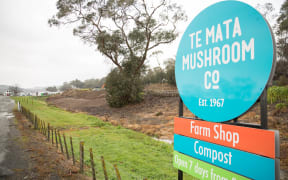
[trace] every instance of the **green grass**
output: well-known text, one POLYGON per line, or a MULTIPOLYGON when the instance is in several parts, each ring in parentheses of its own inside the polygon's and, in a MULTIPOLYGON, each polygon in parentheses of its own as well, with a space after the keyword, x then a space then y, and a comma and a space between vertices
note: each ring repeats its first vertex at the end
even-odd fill
POLYGON ((117 163, 122 179, 143 179, 145 176, 149 179, 176 179, 176 172, 172 165, 172 153, 173 149, 172 146, 154 140, 144 134, 138 133, 122 128, 117 128, 109 126, 111 127, 96 128, 92 128, 85 130, 65 132, 67 136, 72 136, 73 138, 75 153, 79 160, 79 141, 85 141, 85 154, 86 163, 90 165, 89 156, 89 150, 87 147, 92 147, 96 163, 97 174, 99 179, 103 179, 102 167, 100 159, 100 156, 104 156, 108 172, 109 179, 117 179, 112 165, 117 163))
POLYGON ((21 101, 21 104, 25 107, 29 109, 32 113, 37 115, 40 119, 45 121, 46 123, 50 123, 50 125, 56 128, 63 129, 77 128, 86 127, 98 127, 108 125, 110 124, 106 123, 105 123, 99 119, 93 116, 88 115, 84 113, 73 113, 62 110, 53 106, 48 106, 46 102, 44 100, 47 98, 43 97, 38 98, 24 97, 14 97, 13 99, 17 101, 21 101))
MULTIPOLYGON (((177 170, 172 166, 173 150, 173 146, 162 142, 157 141, 148 136, 141 133, 137 132, 117 126, 113 126, 109 123, 104 122, 94 116, 92 116, 82 113, 71 113, 52 106, 48 106, 43 97, 41 99, 37 98, 21 97, 14 97, 15 100, 20 102, 33 113, 37 115, 42 120, 54 127, 62 129, 62 133, 65 133, 66 137, 73 136, 73 145, 76 159, 79 159, 79 145, 80 141, 84 141, 85 154, 85 162, 89 167, 90 165, 89 147, 93 149, 94 159, 96 165, 97 179, 104 179, 102 166, 100 157, 104 156, 108 173, 109 179, 116 179, 116 175, 112 164, 117 164, 122 179, 142 179, 144 178, 161 180, 177 179, 177 170)), ((68 149, 70 149, 70 144, 68 143, 68 149)), ((91 171, 86 173, 91 175, 91 171)), ((69 142, 68 137, 66 140, 69 142)))

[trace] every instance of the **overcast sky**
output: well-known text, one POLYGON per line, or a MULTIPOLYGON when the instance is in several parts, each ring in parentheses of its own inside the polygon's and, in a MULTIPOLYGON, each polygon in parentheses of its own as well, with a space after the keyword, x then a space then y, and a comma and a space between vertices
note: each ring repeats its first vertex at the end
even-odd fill
MULTIPOLYGON (((110 70, 113 66, 105 57, 95 50, 96 48, 83 43, 78 37, 73 36, 71 27, 50 28, 47 22, 56 12, 56 0, 0 0, 0 85, 18 85, 23 88, 43 87, 55 85, 61 85, 63 82, 78 79, 83 80, 91 78, 101 78, 107 75, 110 70)), ((212 4, 220 1, 212 0, 200 0, 196 1, 184 0, 176 0, 178 4, 182 5, 188 17, 188 21, 180 26, 178 30, 180 34, 179 38, 170 45, 160 47, 164 54, 157 57, 162 60, 176 56, 177 49, 181 36, 192 19, 202 10, 212 4)), ((257 4, 263 4, 267 2, 272 2, 277 12, 278 12, 284 0, 253 0, 243 0, 255 8, 257 4)), ((155 59, 151 59, 149 63, 153 66, 157 65, 155 59)))

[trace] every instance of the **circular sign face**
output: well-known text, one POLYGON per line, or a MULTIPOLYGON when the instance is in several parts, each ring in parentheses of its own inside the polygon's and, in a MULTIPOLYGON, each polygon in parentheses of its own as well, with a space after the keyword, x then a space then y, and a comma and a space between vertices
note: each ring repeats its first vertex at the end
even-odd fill
POLYGON ((268 81, 274 65, 273 61, 275 54, 274 39, 269 26, 260 13, 250 6, 244 3, 236 1, 223 1, 210 6, 204 10, 192 20, 181 39, 176 58, 175 71, 177 87, 182 100, 189 110, 201 119, 214 122, 221 122, 230 120, 235 118, 246 112, 256 101, 260 96, 268 81))

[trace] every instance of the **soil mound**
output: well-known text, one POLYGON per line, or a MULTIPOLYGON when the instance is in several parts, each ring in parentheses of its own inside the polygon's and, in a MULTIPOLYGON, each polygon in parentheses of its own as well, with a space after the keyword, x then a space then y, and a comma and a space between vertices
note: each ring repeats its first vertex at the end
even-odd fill
POLYGON ((72 97, 78 99, 95 99, 103 97, 105 98, 106 94, 106 91, 104 90, 100 90, 82 89, 72 89, 68 90, 63 92, 64 93, 54 95, 48 98, 67 98, 72 97))

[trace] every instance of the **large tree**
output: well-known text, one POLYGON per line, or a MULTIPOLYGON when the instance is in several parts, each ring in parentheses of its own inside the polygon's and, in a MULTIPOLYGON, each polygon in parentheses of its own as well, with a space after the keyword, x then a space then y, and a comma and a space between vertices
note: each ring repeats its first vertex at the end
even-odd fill
POLYGON ((18 96, 21 91, 22 91, 20 87, 17 85, 13 85, 15 86, 9 86, 9 88, 8 88, 10 92, 12 92, 14 96, 18 96))
POLYGON ((75 24, 74 35, 78 36, 84 41, 93 45, 97 45, 97 49, 116 65, 121 72, 123 69, 122 61, 134 60, 137 65, 133 73, 137 74, 143 65, 147 57, 148 52, 162 44, 168 44, 177 38, 176 25, 179 21, 186 19, 185 15, 180 7, 165 0, 150 1, 142 0, 58 0, 57 5, 58 13, 48 21, 50 25, 56 25, 75 24))
POLYGON ((278 34, 277 49, 278 57, 279 59, 277 63, 274 79, 277 80, 279 85, 287 85, 288 83, 288 70, 287 72, 288 66, 288 0, 286 0, 282 5, 280 10, 280 14, 277 20, 277 36, 278 34))
MULTIPOLYGON (((73 32, 75 36, 79 36, 83 41, 96 46, 99 51, 115 64, 118 69, 115 73, 124 78, 126 78, 130 88, 126 89, 138 89, 133 94, 128 92, 124 93, 132 95, 127 99, 136 99, 131 97, 136 96, 141 93, 141 88, 136 87, 142 70, 149 52, 162 44, 167 44, 172 42, 179 35, 176 31, 177 23, 186 19, 186 16, 180 7, 173 3, 167 0, 92 0, 58 0, 57 5, 58 13, 49 20, 49 25, 60 25, 71 24, 76 25, 73 32)), ((111 83, 107 88, 114 86, 118 86, 119 82, 111 83)), ((109 78, 108 79, 113 80, 116 78, 109 78)), ((129 100, 129 103, 134 102, 129 100)))
POLYGON ((278 45, 279 53, 281 60, 288 60, 288 46, 287 42, 288 34, 288 1, 286 0, 283 5, 282 5, 280 10, 280 14, 277 20, 278 26, 277 25, 278 45))
POLYGON ((84 87, 84 83, 81 81, 77 79, 76 79, 72 81, 71 80, 70 85, 71 85, 77 88, 83 88, 84 87))

